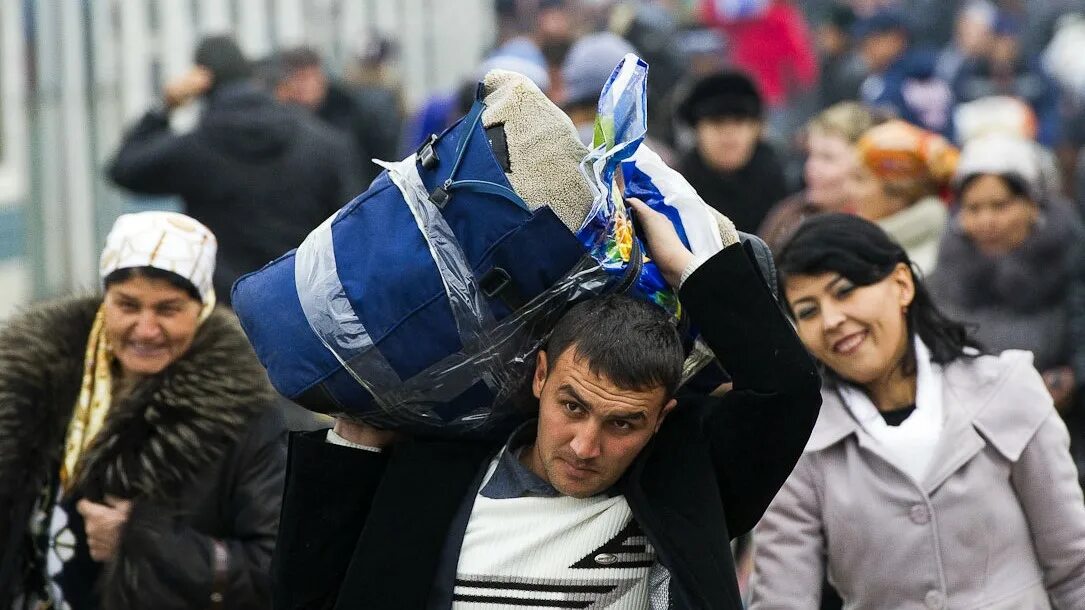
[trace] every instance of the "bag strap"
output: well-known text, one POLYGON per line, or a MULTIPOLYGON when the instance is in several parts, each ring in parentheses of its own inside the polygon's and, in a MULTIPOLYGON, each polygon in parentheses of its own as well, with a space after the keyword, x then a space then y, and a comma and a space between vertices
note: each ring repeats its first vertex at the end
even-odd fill
POLYGON ((476 95, 476 99, 469 112, 462 121, 469 126, 464 137, 457 147, 456 157, 448 177, 443 184, 430 193, 430 200, 441 209, 448 203, 454 191, 478 192, 502 197, 526 211, 530 211, 527 205, 515 191, 503 185, 489 181, 469 179, 456 181, 455 177, 466 155, 467 148, 481 121, 482 114, 486 107, 482 99, 483 86, 480 82, 476 95))

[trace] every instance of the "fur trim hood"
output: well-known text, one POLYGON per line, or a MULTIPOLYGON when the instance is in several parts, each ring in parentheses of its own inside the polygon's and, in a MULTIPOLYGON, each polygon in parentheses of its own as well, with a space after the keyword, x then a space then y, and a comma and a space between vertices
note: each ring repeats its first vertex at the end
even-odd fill
MULTIPOLYGON (((274 404, 275 394, 233 314, 220 308, 199 328, 189 350, 161 373, 138 381, 130 391, 114 402, 101 431, 85 455, 80 477, 74 487, 76 493, 97 500, 105 494, 170 502, 226 452, 256 414, 274 404)), ((0 522, 14 516, 10 511, 26 502, 28 493, 36 495, 58 466, 66 431, 80 387, 86 340, 102 297, 63 300, 39 305, 12 319, 0 332, 0 522)), ((0 527, 0 543, 4 542, 4 528, 0 527)))

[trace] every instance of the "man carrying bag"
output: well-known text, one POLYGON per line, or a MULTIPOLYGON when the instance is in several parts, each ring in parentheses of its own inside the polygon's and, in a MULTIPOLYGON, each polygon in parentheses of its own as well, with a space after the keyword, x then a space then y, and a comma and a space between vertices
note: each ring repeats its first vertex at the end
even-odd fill
POLYGON ((549 607, 558 608, 741 608, 729 542, 753 527, 790 473, 811 432, 821 403, 817 370, 736 235, 723 236, 726 247, 707 260, 698 260, 683 244, 669 219, 636 200, 629 200, 653 259, 734 384, 722 398, 676 393, 685 354, 669 314, 653 305, 622 297, 604 297, 580 303, 565 314, 538 355, 531 384, 539 418, 522 426, 503 444, 446 439, 398 438, 396 434, 340 418, 333 431, 297 434, 292 438, 279 538, 272 570, 276 609, 549 607))

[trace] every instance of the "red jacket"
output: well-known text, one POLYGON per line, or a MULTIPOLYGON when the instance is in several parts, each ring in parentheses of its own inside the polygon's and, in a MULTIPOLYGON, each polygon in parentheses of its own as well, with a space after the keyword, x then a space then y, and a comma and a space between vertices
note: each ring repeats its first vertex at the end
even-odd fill
POLYGON ((736 66, 748 72, 756 80, 768 106, 780 106, 788 101, 789 92, 811 88, 818 80, 818 62, 807 26, 801 13, 788 2, 774 1, 761 15, 742 19, 732 19, 720 12, 718 0, 702 0, 700 8, 702 18, 707 25, 718 27, 727 37, 731 51, 731 58, 736 66))

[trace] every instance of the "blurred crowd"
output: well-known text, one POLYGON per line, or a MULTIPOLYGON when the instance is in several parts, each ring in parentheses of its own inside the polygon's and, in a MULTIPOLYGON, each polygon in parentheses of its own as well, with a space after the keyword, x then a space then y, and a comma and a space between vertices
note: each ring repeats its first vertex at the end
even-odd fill
MULTIPOLYGON (((970 339, 951 341, 954 357, 1026 349, 1067 429, 1077 473, 1085 470, 1085 1, 1073 0, 496 0, 496 36, 491 50, 454 90, 436 91, 416 107, 407 107, 396 80, 394 41, 378 39, 337 74, 313 48, 289 48, 257 60, 245 57, 230 37, 210 37, 198 46, 192 71, 165 86, 161 100, 128 131, 106 171, 116 184, 134 192, 179 195, 199 229, 177 235, 179 256, 209 277, 168 269, 186 282, 154 275, 108 275, 105 302, 77 303, 41 319, 72 322, 71 343, 81 356, 88 330, 109 338, 109 308, 132 315, 172 300, 184 306, 186 336, 171 358, 211 349, 190 337, 200 329, 237 341, 239 330, 209 314, 216 302, 228 304, 232 282, 301 243, 308 233, 367 186, 382 169, 370 159, 397 160, 414 152, 466 113, 482 75, 495 68, 523 73, 565 111, 585 144, 592 143, 598 95, 614 67, 629 52, 649 63, 647 144, 688 180, 707 203, 779 252, 791 252, 792 273, 802 276, 826 271, 799 261, 797 232, 862 235, 872 222, 905 254, 886 261, 907 264, 929 307, 964 325, 970 339), (171 130, 171 113, 196 99, 204 102, 199 122, 190 134, 171 130), (853 227, 844 217, 870 221, 853 227)), ((72 560, 55 561, 42 552, 32 560, 1 554, 11 570, 40 573, 44 564, 61 566, 12 600, 28 607, 84 564, 137 550, 118 548, 118 530, 127 518, 142 522, 150 540, 169 528, 101 491, 124 472, 121 449, 98 478, 8 480, 0 459, 0 484, 34 489, 13 505, 11 523, 36 522, 30 534, 43 539, 59 519, 88 525, 72 560), (70 487, 95 498, 92 504, 63 501, 70 487)), ((286 459, 269 445, 285 429, 321 425, 284 404, 261 382, 256 388, 226 388, 214 395, 154 394, 155 399, 197 405, 193 423, 180 421, 175 438, 164 441, 157 466, 177 479, 166 497, 184 506, 211 461, 244 449, 286 459), (269 410, 281 421, 235 451, 255 417, 269 410), (194 433, 217 439, 203 460, 183 460, 194 433), (200 402, 238 404, 236 418, 226 421, 201 411, 200 402), (181 475, 170 470, 170 458, 180 460, 181 475)), ((192 541, 186 556, 209 575, 193 587, 238 590, 256 600, 267 594, 249 581, 268 569, 276 516, 259 512, 259 533, 248 532, 243 522, 281 486, 281 472, 261 472, 255 493, 226 467, 217 474, 222 497, 248 494, 226 510, 191 522, 194 537, 215 528, 214 544, 192 541), (219 565, 219 548, 248 536, 250 565, 219 565)), ((110 385, 96 395, 93 352, 69 362, 74 381, 57 404, 80 399, 77 418, 110 407, 110 385)), ((129 365, 163 375, 152 349, 139 345, 113 374, 121 381, 129 365)), ((735 543, 739 584, 747 590, 757 539, 735 543)), ((152 395, 156 388, 118 383, 117 404, 152 395)), ((151 232, 171 237, 182 218, 154 217, 151 232)), ((810 577, 823 582, 822 608, 840 607, 824 570, 810 577)), ((69 599, 89 595, 95 576, 67 583, 69 599)), ((125 583, 109 580, 116 607, 140 607, 125 596, 125 583)), ((886 248, 877 234, 839 247, 886 248)), ((132 267, 154 268, 160 242, 147 245, 148 257, 132 267)), ((118 224, 118 256, 135 256, 118 224)), ((259 470, 259 460, 245 453, 234 466, 259 470)), ((144 493, 171 482, 165 475, 132 492, 144 493)), ((7 331, 9 339, 39 332, 32 325, 7 331)), ((15 378, 0 381, 0 391, 23 392, 15 378)), ((932 519, 918 507, 910 514, 916 524, 932 519)), ((112 340, 133 342, 131 327, 112 340)), ((927 607, 944 607, 945 599, 928 597, 927 607)), ((762 608, 775 592, 761 590, 762 608)), ((790 304, 802 336, 803 319, 790 304)))

